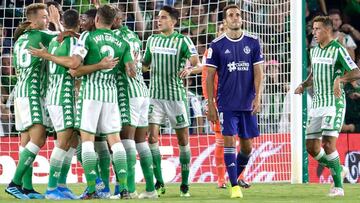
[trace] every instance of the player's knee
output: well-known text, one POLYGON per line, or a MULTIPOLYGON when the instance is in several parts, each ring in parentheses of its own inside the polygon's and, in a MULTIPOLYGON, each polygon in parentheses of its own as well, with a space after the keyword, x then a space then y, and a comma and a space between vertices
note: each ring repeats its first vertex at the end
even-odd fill
POLYGON ((336 152, 336 145, 335 145, 332 143, 328 141, 323 141, 323 147, 326 154, 330 154, 334 152, 335 150, 336 152))
POLYGON ((148 142, 151 144, 157 143, 158 142, 158 138, 155 136, 150 135, 148 138, 148 142))
POLYGON ((249 147, 245 147, 241 148, 241 153, 245 155, 250 155, 252 151, 252 147, 250 145, 249 147))
POLYGON ((313 157, 314 157, 320 152, 320 148, 318 151, 314 146, 314 145, 310 143, 306 143, 306 149, 309 154, 313 157))

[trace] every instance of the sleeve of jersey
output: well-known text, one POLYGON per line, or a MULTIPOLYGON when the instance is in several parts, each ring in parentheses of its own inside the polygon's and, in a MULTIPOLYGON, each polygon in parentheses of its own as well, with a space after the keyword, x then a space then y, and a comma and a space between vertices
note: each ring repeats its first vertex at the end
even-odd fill
POLYGON ((42 43, 44 46, 48 46, 53 38, 57 36, 60 32, 56 31, 42 31, 42 43))
POLYGON ((185 56, 186 58, 190 58, 191 56, 198 55, 196 48, 192 41, 189 37, 185 36, 184 37, 184 41, 183 45, 185 50, 185 56))
POLYGON ((78 41, 76 37, 71 37, 70 40, 69 52, 69 56, 72 56, 74 53, 76 46, 78 42, 78 41))
POLYGON ((149 37, 148 41, 147 39, 146 47, 144 55, 143 60, 145 64, 150 64, 151 62, 151 54, 150 49, 151 37, 149 37))
POLYGON ((210 47, 207 52, 206 63, 205 65, 208 67, 217 68, 219 67, 218 53, 216 51, 216 47, 214 43, 211 43, 210 47))
POLYGON ((124 64, 128 63, 129 62, 133 62, 134 60, 134 56, 133 58, 132 52, 130 48, 130 45, 127 43, 126 43, 124 51, 124 55, 123 60, 124 64))
POLYGON ((357 68, 357 66, 351 58, 351 57, 347 51, 344 47, 340 47, 338 50, 339 54, 338 55, 338 59, 337 59, 340 63, 341 64, 341 68, 346 71, 350 71, 356 68, 357 68))
POLYGON ((82 33, 74 49, 73 54, 74 55, 78 55, 83 59, 85 58, 88 52, 88 45, 89 41, 88 39, 89 33, 87 32, 83 32, 85 33, 82 33))
POLYGON ((253 65, 255 65, 259 64, 264 63, 264 58, 262 52, 261 46, 259 40, 256 40, 254 47, 256 48, 254 48, 253 57, 253 65))

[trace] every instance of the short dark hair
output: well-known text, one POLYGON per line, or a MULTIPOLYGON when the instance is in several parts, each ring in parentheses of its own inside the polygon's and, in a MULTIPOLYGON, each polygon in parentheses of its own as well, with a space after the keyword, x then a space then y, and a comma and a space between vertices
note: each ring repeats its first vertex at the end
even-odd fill
POLYGON ((167 11, 165 12, 169 13, 170 17, 174 20, 178 21, 179 17, 179 12, 173 7, 165 5, 166 6, 164 6, 159 10, 162 10, 167 11))
POLYGON ((332 20, 328 17, 330 16, 317 16, 312 20, 312 24, 314 24, 316 22, 321 22, 324 26, 332 28, 333 26, 332 20))
POLYGON ((78 11, 77 11, 73 9, 69 9, 65 11, 63 15, 64 26, 67 28, 76 28, 78 25, 79 19, 79 15, 78 11))
POLYGON ((89 17, 94 18, 95 18, 95 17, 97 13, 97 9, 96 8, 90 9, 83 13, 89 17))
POLYGON ((104 5, 100 7, 99 7, 97 11, 97 16, 99 16, 101 22, 107 25, 112 25, 117 13, 117 11, 114 6, 108 5, 104 5))
POLYGON ((341 11, 338 9, 330 9, 328 13, 329 17, 331 15, 339 15, 341 18, 341 11))
POLYGON ((227 11, 228 10, 234 8, 240 10, 241 10, 239 6, 235 4, 230 4, 232 5, 226 5, 228 6, 224 7, 223 12, 223 19, 226 19, 227 11))

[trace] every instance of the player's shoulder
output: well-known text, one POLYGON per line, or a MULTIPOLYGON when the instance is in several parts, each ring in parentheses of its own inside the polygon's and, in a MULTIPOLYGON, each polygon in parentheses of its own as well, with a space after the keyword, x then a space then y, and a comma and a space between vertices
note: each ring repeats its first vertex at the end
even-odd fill
POLYGON ((258 36, 257 36, 246 31, 243 31, 244 38, 247 38, 251 40, 257 40, 255 41, 259 40, 258 36))
POLYGON ((219 36, 212 41, 212 44, 215 44, 220 43, 226 39, 226 35, 224 32, 223 34, 219 36))

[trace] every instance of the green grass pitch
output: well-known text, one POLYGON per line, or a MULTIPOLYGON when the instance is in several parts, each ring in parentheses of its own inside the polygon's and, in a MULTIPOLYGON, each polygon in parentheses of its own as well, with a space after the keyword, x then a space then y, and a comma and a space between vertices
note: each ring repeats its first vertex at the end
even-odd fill
MULTIPOLYGON (((240 199, 229 199, 229 189, 217 189, 215 184, 190 184, 190 192, 193 197, 187 198, 179 198, 179 184, 167 184, 166 187, 167 190, 165 195, 156 200, 120 200, 122 202, 170 202, 175 203, 179 202, 196 203, 204 202, 209 203, 242 202, 257 202, 261 203, 274 202, 274 203, 281 202, 313 202, 317 203, 322 202, 346 202, 353 203, 360 202, 360 184, 345 184, 345 197, 330 198, 326 196, 330 186, 326 184, 255 184, 249 189, 243 189, 244 198, 240 199)), ((4 191, 6 185, 0 185, 0 202, 21 202, 13 198, 6 193, 4 191)), ((71 184, 70 188, 78 195, 84 190, 85 184, 71 184)), ((28 202, 82 202, 82 200, 70 201, 32 200, 28 202)), ((46 185, 36 185, 35 188, 39 191, 44 192, 46 188, 46 185)), ((118 200, 92 200, 84 202, 117 202, 118 200)), ((138 184, 137 189, 139 193, 141 191, 145 188, 143 184, 138 184)))

